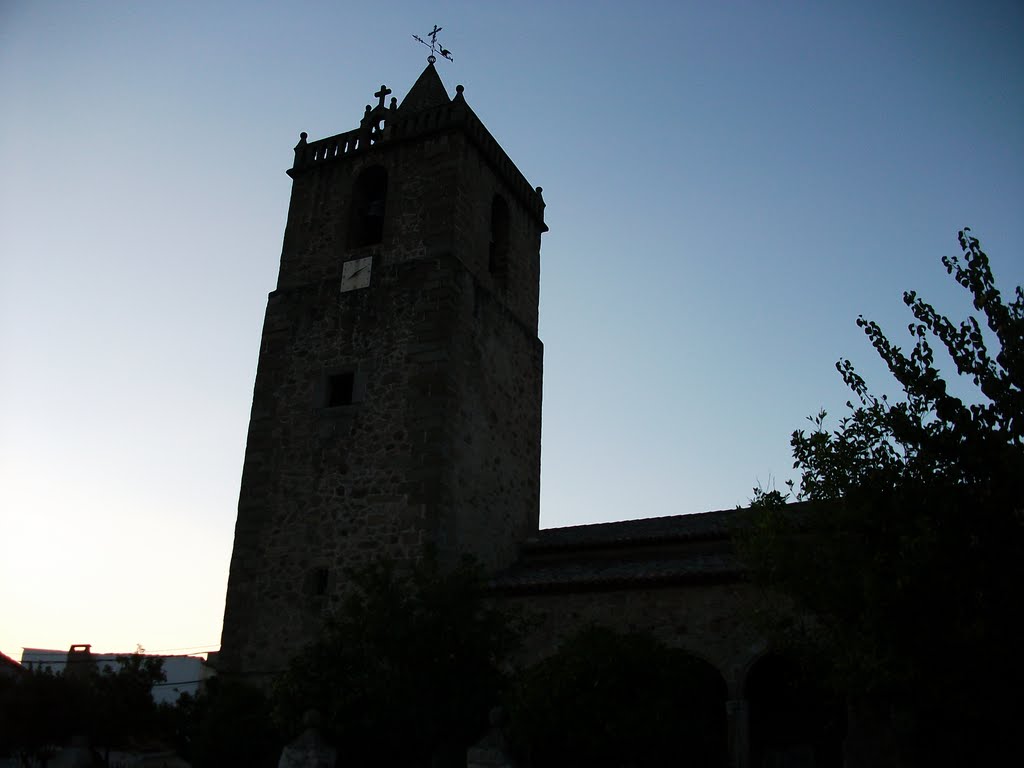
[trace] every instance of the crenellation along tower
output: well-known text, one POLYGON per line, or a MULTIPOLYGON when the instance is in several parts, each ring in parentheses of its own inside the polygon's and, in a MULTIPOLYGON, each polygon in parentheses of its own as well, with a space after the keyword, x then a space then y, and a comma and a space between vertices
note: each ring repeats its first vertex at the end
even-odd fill
POLYGON ((277 286, 268 298, 245 455, 222 636, 221 669, 254 677, 277 670, 314 634, 345 591, 344 569, 382 557, 408 561, 431 551, 445 564, 469 554, 495 570, 514 561, 520 543, 538 531, 543 347, 537 335, 541 234, 547 230, 540 187, 533 189, 466 103, 461 85, 451 99, 431 62, 399 105, 383 85, 355 130, 312 142, 302 133, 289 174, 293 182, 277 286))

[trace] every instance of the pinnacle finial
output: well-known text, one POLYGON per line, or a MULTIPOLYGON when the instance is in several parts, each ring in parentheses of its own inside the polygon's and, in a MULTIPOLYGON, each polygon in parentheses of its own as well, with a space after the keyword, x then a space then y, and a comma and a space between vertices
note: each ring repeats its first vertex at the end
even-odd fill
POLYGON ((430 39, 429 43, 425 40, 417 35, 412 35, 415 40, 430 48, 431 52, 428 58, 428 62, 433 65, 436 61, 435 53, 439 53, 444 58, 454 62, 453 56, 450 51, 437 43, 437 35, 443 28, 439 27, 435 24, 433 30, 427 35, 430 39))

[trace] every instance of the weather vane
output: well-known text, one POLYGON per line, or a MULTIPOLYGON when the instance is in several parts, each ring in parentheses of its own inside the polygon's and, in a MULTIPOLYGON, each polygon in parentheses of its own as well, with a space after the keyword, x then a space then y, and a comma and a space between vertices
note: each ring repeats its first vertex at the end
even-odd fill
POLYGON ((433 65, 436 61, 435 53, 439 53, 443 57, 450 61, 454 61, 453 57, 450 51, 437 43, 436 39, 438 34, 443 28, 439 27, 435 24, 432 32, 428 34, 430 41, 429 43, 425 40, 417 35, 412 35, 415 40, 430 48, 431 53, 428 57, 428 62, 433 65))

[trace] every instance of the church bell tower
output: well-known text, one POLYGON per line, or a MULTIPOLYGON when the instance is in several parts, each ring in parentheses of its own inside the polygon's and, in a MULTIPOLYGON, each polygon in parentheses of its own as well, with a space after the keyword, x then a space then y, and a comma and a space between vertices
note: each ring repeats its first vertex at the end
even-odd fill
POLYGON ((519 543, 538 530, 543 346, 537 336, 540 239, 544 230, 544 202, 468 106, 460 85, 451 99, 431 61, 399 106, 382 85, 355 130, 311 142, 302 133, 289 174, 293 184, 276 289, 268 295, 241 484, 222 636, 221 666, 224 672, 258 676, 279 670, 314 635, 345 592, 344 570, 383 557, 401 561, 432 553, 444 564, 470 554, 492 569, 513 561, 519 543))

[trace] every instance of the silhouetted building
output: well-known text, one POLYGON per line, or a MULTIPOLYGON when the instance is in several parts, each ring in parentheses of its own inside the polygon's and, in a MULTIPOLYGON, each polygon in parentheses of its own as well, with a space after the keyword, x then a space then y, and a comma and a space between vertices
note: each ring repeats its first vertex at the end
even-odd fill
POLYGON ((519 544, 537 531, 539 510, 542 345, 537 336, 540 236, 545 230, 541 190, 532 188, 466 103, 461 85, 452 100, 430 64, 399 107, 383 86, 355 131, 295 146, 292 193, 277 286, 268 299, 243 471, 220 662, 222 669, 274 670, 316 631, 324 608, 336 603, 342 591, 341 570, 386 554, 400 559, 417 557, 429 547, 445 563, 470 553, 494 570, 514 562, 519 544))
MULTIPOLYGON (((540 660, 576 629, 593 624, 650 633, 669 645, 687 650, 721 676, 721 697, 714 703, 735 766, 750 766, 750 713, 748 681, 768 649, 753 621, 760 595, 741 579, 730 536, 742 513, 732 511, 539 530, 542 346, 537 334, 541 234, 547 230, 541 189, 530 185, 469 106, 461 85, 451 99, 431 63, 399 105, 383 85, 355 130, 311 142, 302 133, 289 174, 293 184, 277 284, 268 298, 245 455, 218 670, 257 678, 278 671, 318 630, 345 593, 343 569, 380 558, 411 559, 430 551, 447 563, 472 554, 493 573, 493 592, 511 608, 533 618, 522 661, 540 660)), ((806 754, 807 744, 755 744, 759 759, 806 754)))
POLYGON ((9 677, 16 677, 24 673, 25 669, 18 662, 2 653, 0 653, 0 676, 9 677))
MULTIPOLYGON (((30 671, 46 670, 53 673, 84 677, 107 668, 114 672, 121 667, 120 658, 131 656, 133 652, 93 654, 90 644, 75 644, 66 651, 34 648, 23 648, 21 666, 30 671)), ((147 658, 156 657, 161 659, 165 680, 155 685, 152 690, 153 699, 158 703, 174 704, 182 694, 188 693, 194 696, 199 693, 213 672, 201 656, 146 654, 147 658)))

